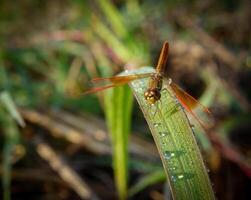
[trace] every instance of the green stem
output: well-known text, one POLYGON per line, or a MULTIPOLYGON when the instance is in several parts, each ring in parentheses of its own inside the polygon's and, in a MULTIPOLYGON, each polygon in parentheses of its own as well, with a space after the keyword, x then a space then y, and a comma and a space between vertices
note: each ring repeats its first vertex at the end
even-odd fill
POLYGON ((112 90, 108 91, 107 90, 107 94, 105 98, 105 108, 109 131, 111 132, 113 148, 113 163, 115 180, 118 191, 119 199, 122 200, 126 199, 128 195, 128 190, 127 186, 128 180, 128 138, 130 130, 130 126, 132 102, 132 95, 130 89, 127 87, 117 87, 112 90))

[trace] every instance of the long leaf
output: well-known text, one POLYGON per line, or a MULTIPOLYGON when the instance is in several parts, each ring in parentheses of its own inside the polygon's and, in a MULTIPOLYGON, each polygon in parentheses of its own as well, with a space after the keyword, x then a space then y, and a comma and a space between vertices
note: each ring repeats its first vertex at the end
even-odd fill
MULTIPOLYGON (((144 92, 147 87, 147 79, 140 79, 132 82, 130 85, 139 104, 143 112, 154 139, 160 155, 174 199, 190 200, 201 199, 208 200, 214 199, 213 191, 209 179, 206 168, 204 164, 198 147, 195 140, 192 129, 184 110, 174 95, 172 90, 167 83, 165 85, 168 89, 161 91, 161 100, 152 106, 148 105, 144 98, 144 92)), ((155 71, 151 68, 142 68, 137 70, 131 71, 128 73, 145 73, 155 71)))

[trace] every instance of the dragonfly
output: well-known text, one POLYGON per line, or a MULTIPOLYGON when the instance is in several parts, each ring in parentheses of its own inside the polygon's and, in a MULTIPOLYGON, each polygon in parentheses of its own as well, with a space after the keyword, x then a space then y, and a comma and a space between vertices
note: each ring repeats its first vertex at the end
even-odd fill
MULTIPOLYGON (((101 85, 102 86, 92 88, 84 92, 83 95, 95 93, 106 89, 127 84, 132 81, 140 79, 149 78, 148 87, 144 93, 144 97, 146 101, 149 105, 153 105, 161 99, 161 92, 163 89, 163 80, 167 78, 165 74, 166 64, 168 59, 169 49, 169 45, 168 41, 164 41, 159 57, 156 68, 156 72, 152 73, 133 74, 129 75, 121 76, 108 77, 104 78, 103 77, 97 78, 90 80, 95 84, 101 85)), ((197 100, 182 89, 176 84, 172 81, 169 81, 169 84, 175 95, 177 99, 180 103, 185 109, 187 111, 192 114, 192 115, 204 128, 203 124, 193 111, 193 109, 197 107, 209 116, 211 115, 211 112, 197 100)))

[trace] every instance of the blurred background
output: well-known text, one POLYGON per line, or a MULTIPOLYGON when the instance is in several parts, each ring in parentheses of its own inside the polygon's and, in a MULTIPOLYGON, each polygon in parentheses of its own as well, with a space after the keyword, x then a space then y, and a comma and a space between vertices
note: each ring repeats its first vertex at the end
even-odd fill
POLYGON ((193 96, 210 109, 214 117, 215 123, 205 134, 200 133, 196 135, 217 199, 251 199, 251 112, 251 5, 249 0, 234 1, 196 0, 163 1, 145 0, 98 0, 94 1, 66 0, 43 1, 39 0, 26 0, 14 1, 0 0, 0 111, 1 163, 0 170, 2 185, 0 199, 119 199, 170 199, 170 194, 160 160, 150 132, 136 101, 129 98, 125 105, 121 104, 127 114, 126 123, 127 129, 120 141, 124 146, 125 166, 117 167, 114 171, 113 158, 117 139, 109 128, 113 120, 109 118, 109 106, 107 98, 101 93, 87 96, 76 95, 90 88, 89 82, 90 78, 112 76, 126 69, 132 69, 144 66, 155 66, 163 40, 168 40, 170 44, 170 53, 166 74, 193 96), (123 184, 118 182, 120 170, 127 173, 123 184))

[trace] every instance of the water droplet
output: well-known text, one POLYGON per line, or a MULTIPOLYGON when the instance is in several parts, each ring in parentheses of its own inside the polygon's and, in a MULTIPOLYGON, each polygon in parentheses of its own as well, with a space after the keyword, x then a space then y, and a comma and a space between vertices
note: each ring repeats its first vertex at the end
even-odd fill
POLYGON ((169 160, 170 159, 176 156, 174 152, 166 151, 164 154, 164 158, 169 160))
POLYGON ((168 81, 169 86, 172 82, 172 79, 170 77, 168 80, 168 81))
POLYGON ((173 158, 178 157, 184 154, 184 152, 182 151, 165 151, 163 155, 165 159, 169 160, 173 158))
POLYGON ((171 171, 173 171, 177 169, 177 167, 175 166, 170 166, 169 169, 171 171))
POLYGON ((162 137, 164 137, 168 135, 168 132, 159 132, 159 135, 162 137))
POLYGON ((158 127, 162 124, 157 122, 156 122, 154 123, 153 124, 154 127, 158 127))
POLYGON ((192 178, 196 175, 193 173, 179 173, 171 175, 171 180, 174 182, 185 180, 187 180, 192 178))
POLYGON ((180 180, 184 178, 184 175, 182 174, 178 174, 180 175, 172 175, 171 177, 173 181, 175 181, 180 180))

